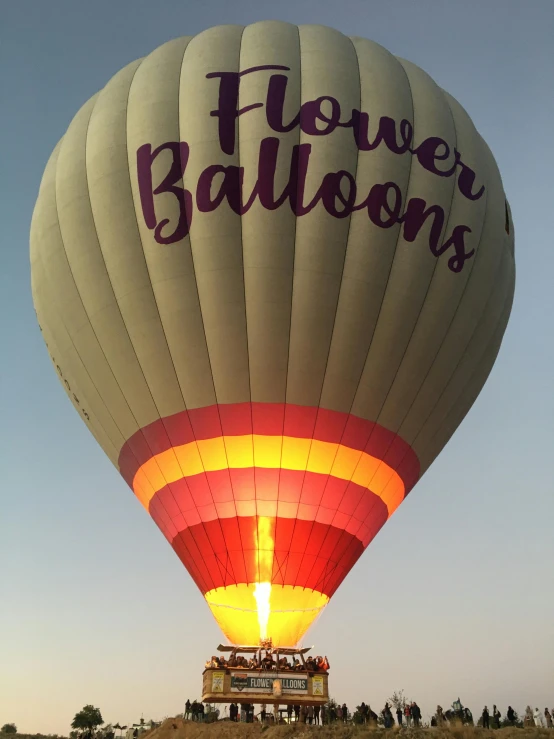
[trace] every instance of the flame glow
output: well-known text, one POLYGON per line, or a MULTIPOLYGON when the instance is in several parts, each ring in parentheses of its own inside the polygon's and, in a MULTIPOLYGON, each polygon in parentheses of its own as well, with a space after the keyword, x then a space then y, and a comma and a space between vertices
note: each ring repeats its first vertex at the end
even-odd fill
POLYGON ((274 539, 273 534, 275 522, 274 518, 259 516, 257 523, 257 529, 255 533, 255 551, 258 580, 255 585, 254 596, 257 606, 259 628, 260 632, 259 637, 261 641, 271 636, 267 633, 270 613, 271 580, 272 576, 274 552, 274 539))
POLYGON ((258 615, 258 620, 260 632, 260 641, 268 638, 267 630, 270 613, 270 605, 271 583, 267 582, 263 582, 261 583, 256 583, 254 591, 254 598, 256 599, 258 615))
POLYGON ((272 575, 274 552, 274 539, 273 534, 275 522, 274 518, 259 516, 257 522, 257 528, 254 533, 254 540, 256 563, 256 570, 258 575, 257 582, 261 584, 264 583, 270 583, 272 579, 272 575))
MULTIPOLYGON (((267 627, 267 633, 271 638, 273 646, 292 646, 297 644, 327 604, 329 600, 328 596, 319 592, 292 586, 273 583, 271 587, 269 621, 267 627)), ((257 605, 254 593, 257 583, 230 585, 209 591, 206 595, 207 602, 218 624, 230 643, 238 645, 257 645, 260 638, 260 628, 257 605)))

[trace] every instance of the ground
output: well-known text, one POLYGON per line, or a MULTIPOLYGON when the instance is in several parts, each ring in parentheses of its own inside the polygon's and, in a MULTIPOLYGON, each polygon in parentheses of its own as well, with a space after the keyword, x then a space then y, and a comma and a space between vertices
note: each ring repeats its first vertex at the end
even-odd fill
MULTIPOLYGON (((332 726, 308 726, 304 724, 293 725, 265 726, 258 723, 252 724, 242 724, 223 721, 211 724, 203 724, 181 719, 167 719, 160 727, 144 735, 140 739, 258 739, 262 733, 266 739, 349 739, 355 736, 362 739, 364 734, 370 734, 376 739, 385 735, 386 729, 372 729, 362 726, 336 724, 332 726)), ((407 739, 451 739, 553 739, 553 730, 529 728, 523 729, 509 728, 497 730, 484 730, 471 727, 445 729, 387 730, 393 734, 401 733, 407 739)))

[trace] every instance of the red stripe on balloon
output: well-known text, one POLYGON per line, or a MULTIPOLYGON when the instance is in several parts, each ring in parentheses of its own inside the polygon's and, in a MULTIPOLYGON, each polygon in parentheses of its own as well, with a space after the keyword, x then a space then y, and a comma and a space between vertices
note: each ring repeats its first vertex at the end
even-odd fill
MULTIPOLYGON (((275 546, 273 564, 272 583, 278 585, 294 585, 315 590, 331 597, 365 549, 359 539, 335 527, 307 521, 277 518, 275 529, 275 546)), ((255 541, 257 522, 256 517, 236 518, 208 522, 187 528, 177 534, 172 541, 172 546, 202 592, 239 583, 252 583, 257 581, 255 541)))
POLYGON ((382 460, 402 478, 407 494, 419 478, 420 466, 417 456, 410 446, 396 434, 377 424, 346 413, 290 404, 239 403, 223 405, 217 405, 181 412, 153 422, 133 434, 122 447, 119 458, 120 472, 130 486, 138 469, 153 456, 174 447, 198 440, 215 438, 224 435, 228 436, 252 434, 269 435, 281 435, 302 438, 311 438, 343 445, 369 454, 382 460))
POLYGON ((167 485, 156 493, 150 502, 149 511, 163 531, 178 532, 195 525, 221 519, 254 516, 306 520, 334 526, 356 536, 365 548, 388 519, 388 508, 381 498, 360 485, 328 475, 292 470, 249 468, 248 469, 215 471, 188 477, 167 485))

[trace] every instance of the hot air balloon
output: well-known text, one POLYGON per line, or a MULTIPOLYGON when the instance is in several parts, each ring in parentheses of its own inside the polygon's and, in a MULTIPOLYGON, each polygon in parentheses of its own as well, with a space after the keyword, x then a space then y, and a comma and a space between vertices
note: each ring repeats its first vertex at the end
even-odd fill
POLYGON ((463 108, 421 69, 363 38, 350 38, 328 27, 262 22, 247 26, 218 26, 193 37, 177 38, 124 68, 81 108, 52 154, 43 176, 31 226, 32 289, 37 316, 53 364, 67 393, 89 429, 182 560, 230 643, 250 645, 271 637, 274 645, 295 645, 329 601, 359 557, 440 452, 475 401, 494 364, 510 313, 515 281, 513 225, 496 162, 463 108))

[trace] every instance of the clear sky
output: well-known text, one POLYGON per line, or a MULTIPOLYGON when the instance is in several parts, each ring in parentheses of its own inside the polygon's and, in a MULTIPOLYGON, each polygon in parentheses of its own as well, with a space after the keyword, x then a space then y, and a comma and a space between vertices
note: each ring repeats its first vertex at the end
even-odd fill
POLYGON ((20 0, 2 3, 0 38, 1 383, 0 388, 1 521, 0 548, 0 724, 15 721, 22 732, 67 733, 74 713, 88 702, 100 706, 105 720, 129 724, 143 716, 156 719, 182 711, 185 699, 199 697, 202 665, 221 636, 194 584, 167 543, 91 437, 57 382, 36 324, 30 292, 28 237, 31 214, 46 159, 79 107, 129 61, 145 55, 170 38, 225 23, 245 24, 268 18, 333 26, 346 34, 367 36, 422 67, 466 108, 497 159, 512 210, 516 234, 517 281, 514 308, 497 363, 477 403, 442 454, 353 570, 307 639, 332 659, 331 693, 352 707, 363 699, 379 710, 393 691, 402 688, 429 714, 439 702, 445 708, 458 696, 477 713, 485 705, 554 706, 554 485, 551 466, 554 453, 554 250, 552 242, 554 148, 552 144, 554 57, 554 3, 550 0, 388 0, 343 0, 335 3, 322 0, 98 0, 20 0))

